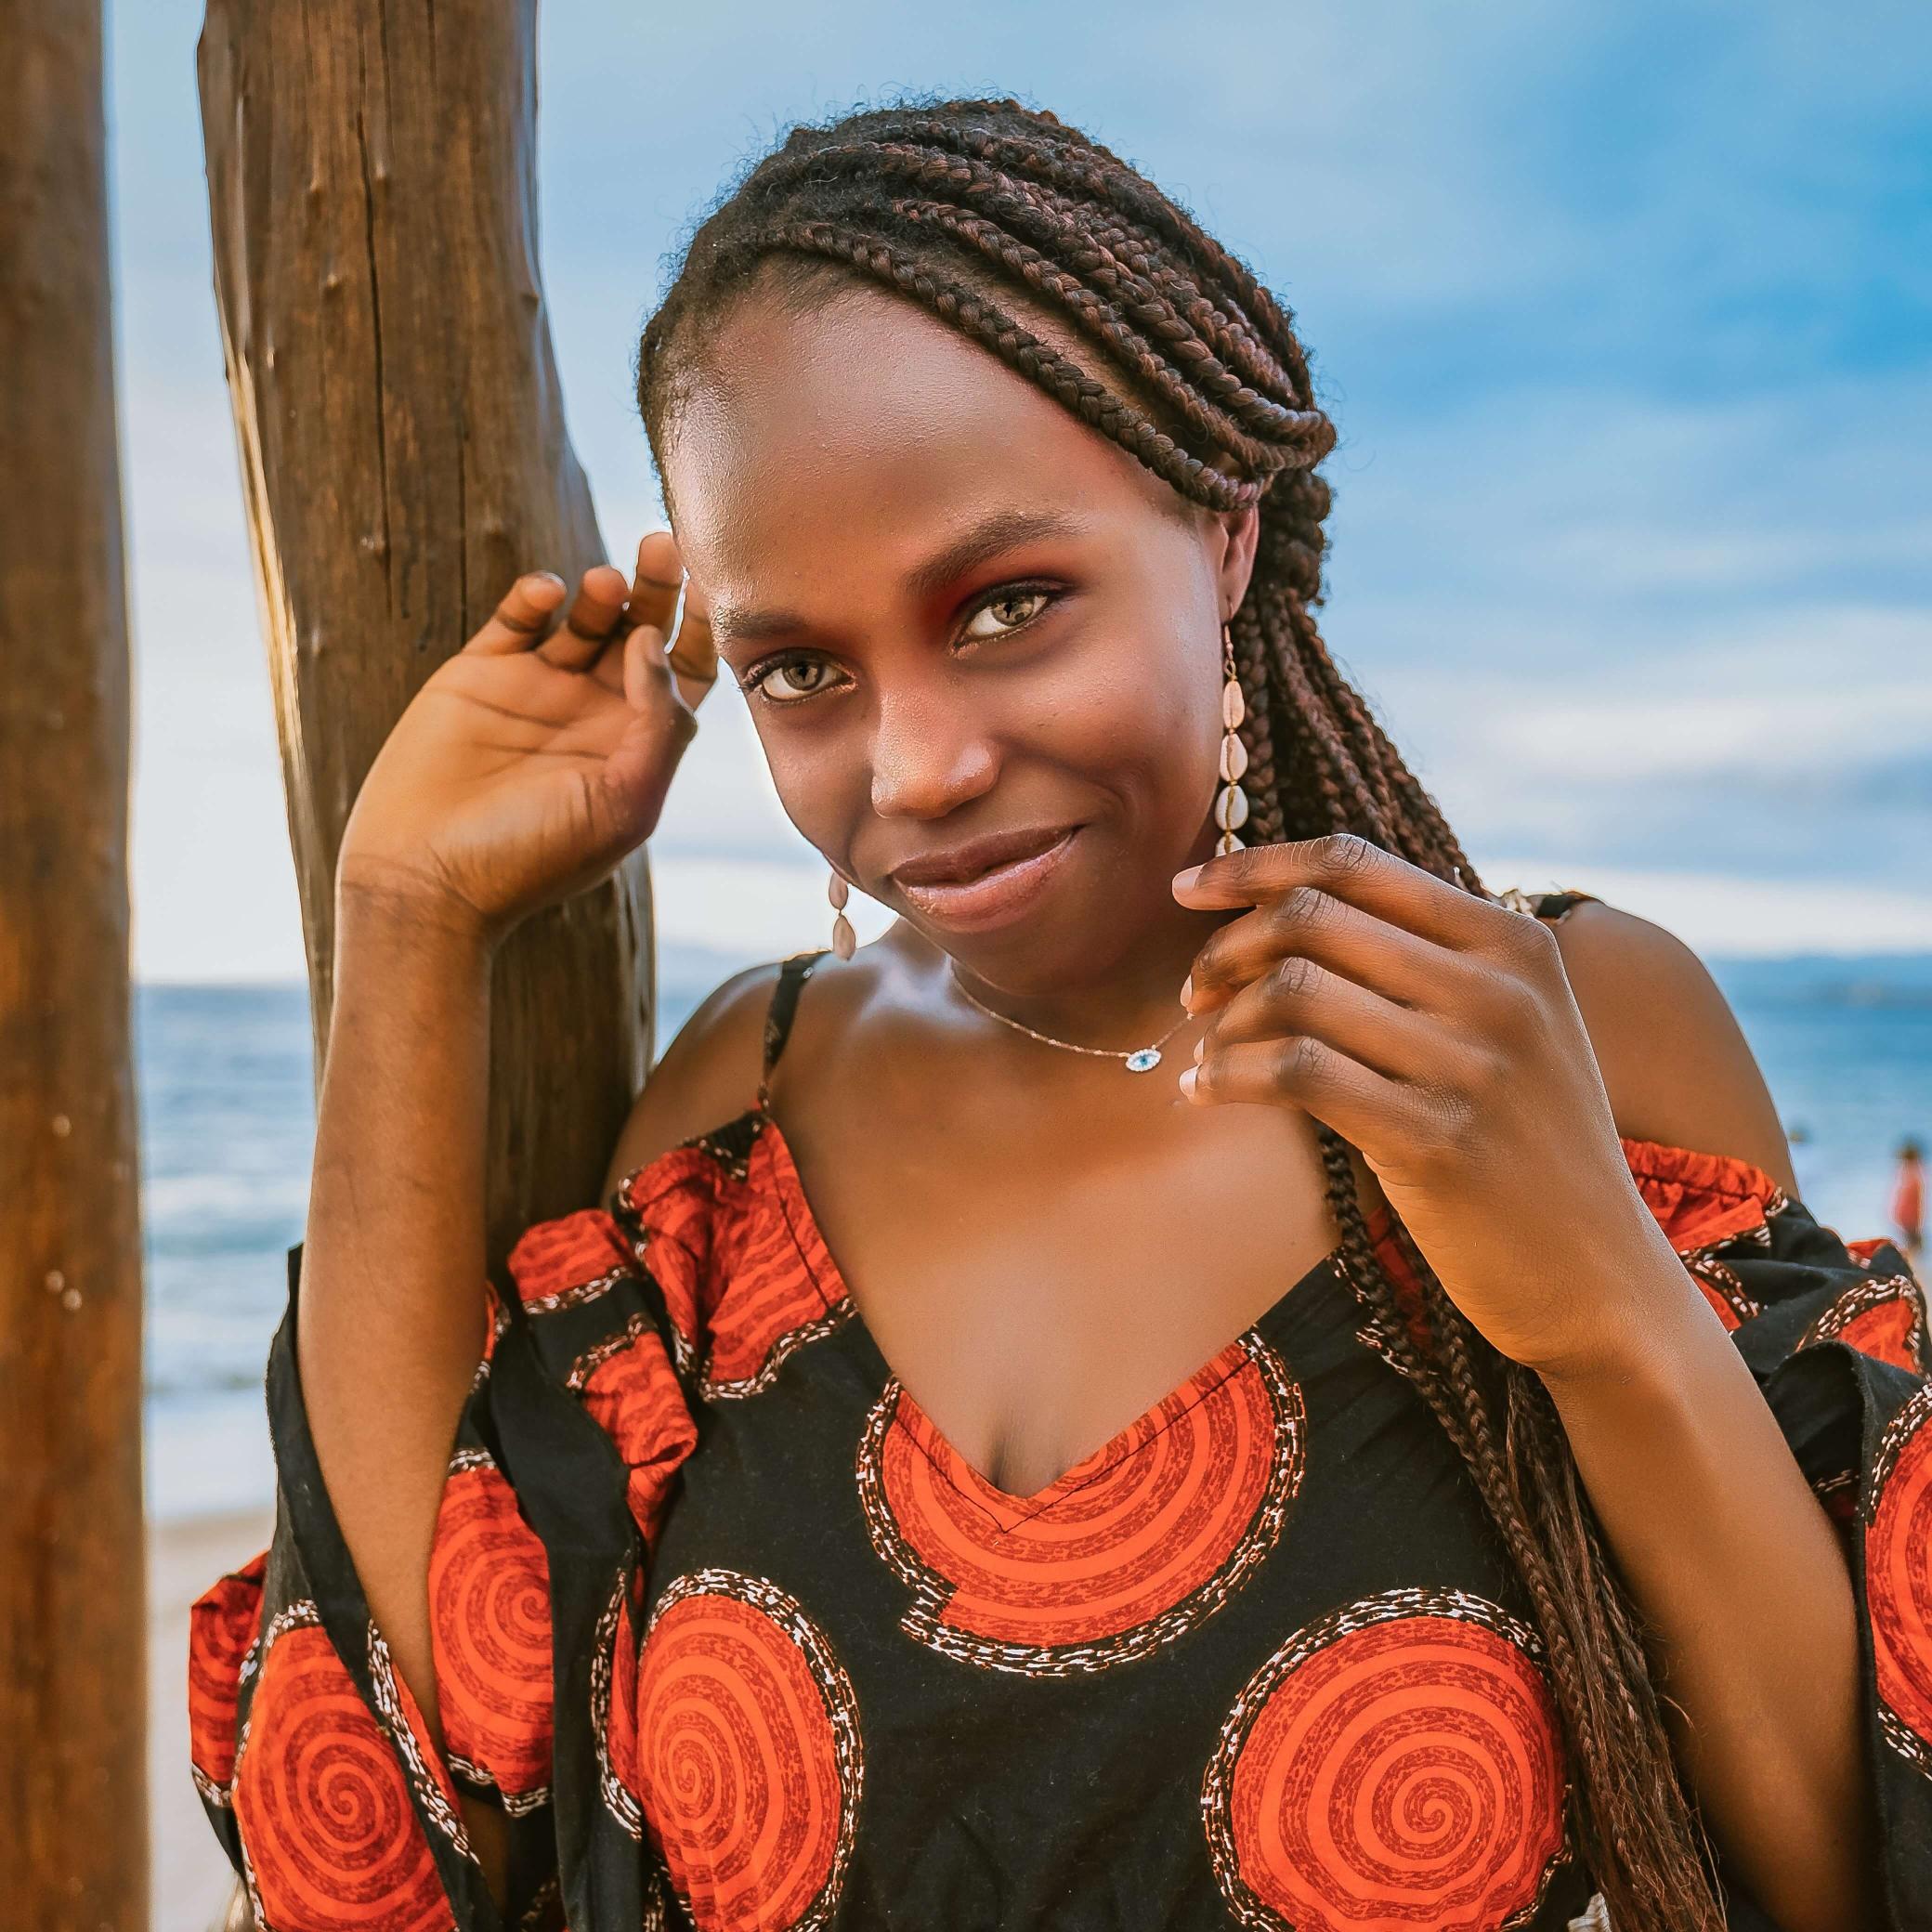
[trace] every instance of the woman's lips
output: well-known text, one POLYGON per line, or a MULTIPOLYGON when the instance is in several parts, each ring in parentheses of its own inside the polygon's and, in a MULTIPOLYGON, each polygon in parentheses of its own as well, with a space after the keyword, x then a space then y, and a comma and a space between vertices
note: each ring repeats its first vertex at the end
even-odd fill
POLYGON ((982 931, 1010 922, 1030 908, 1064 863, 1080 828, 1076 825, 1040 853, 998 866, 968 881, 954 882, 899 883, 897 889, 907 904, 935 923, 955 931, 982 931))

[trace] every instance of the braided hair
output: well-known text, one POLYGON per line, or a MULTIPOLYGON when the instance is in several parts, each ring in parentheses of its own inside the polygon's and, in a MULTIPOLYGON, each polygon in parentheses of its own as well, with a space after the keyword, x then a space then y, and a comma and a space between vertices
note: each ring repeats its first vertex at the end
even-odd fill
MULTIPOLYGON (((1178 204, 1112 151, 1049 113, 1012 99, 907 99, 793 128, 728 188, 695 228, 639 346, 637 398, 660 474, 678 414, 729 311, 753 298, 803 315, 837 287, 881 287, 967 334, 1195 503, 1219 511, 1260 503, 1259 544, 1248 594, 1232 620, 1253 839, 1267 842, 1349 830, 1476 894, 1489 897, 1441 813, 1330 658, 1316 627, 1330 490, 1315 471, 1335 442, 1286 308, 1178 204), (1086 367, 1055 344, 1090 349, 1086 367)), ((1542 1640, 1570 1764, 1571 1831, 1620 1932, 1718 1932, 1723 1923, 1697 1818, 1679 1782, 1635 1610, 1608 1558, 1559 1418, 1538 1377, 1494 1350, 1462 1315, 1397 1217, 1389 1235, 1404 1266, 1391 1273, 1370 1237, 1345 1141, 1317 1122, 1342 1272, 1367 1312, 1366 1337, 1421 1395, 1465 1464, 1521 1584, 1542 1640)))

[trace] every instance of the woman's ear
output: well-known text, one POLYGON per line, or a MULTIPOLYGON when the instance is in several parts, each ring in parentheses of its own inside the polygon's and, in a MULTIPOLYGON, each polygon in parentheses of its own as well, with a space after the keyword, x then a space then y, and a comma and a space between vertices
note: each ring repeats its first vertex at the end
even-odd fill
POLYGON ((1241 607, 1249 587, 1258 550, 1260 517, 1260 505, 1252 504, 1241 509, 1214 513, 1224 532, 1224 543, 1219 576, 1223 610, 1231 614, 1241 607))

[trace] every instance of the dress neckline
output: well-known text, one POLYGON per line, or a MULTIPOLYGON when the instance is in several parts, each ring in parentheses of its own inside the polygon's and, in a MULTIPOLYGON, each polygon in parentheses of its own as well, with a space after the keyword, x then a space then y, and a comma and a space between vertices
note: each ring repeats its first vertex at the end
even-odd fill
MULTIPOLYGON (((1044 1485, 1029 1493, 1013 1492, 994 1482, 958 1449, 886 1357, 855 1297, 823 1229, 784 1130, 769 1110, 755 1103, 739 1118, 756 1120, 760 1136, 771 1138, 774 1162, 781 1179, 780 1202, 788 1215, 795 1210, 803 1225, 793 1229, 794 1241, 808 1268, 828 1277, 817 1284, 829 1305, 843 1307, 848 1324, 874 1375, 898 1389, 898 1419, 938 1469, 969 1498, 1018 1515, 1012 1528, 1107 1472, 1121 1459, 1156 1439, 1245 1363, 1248 1337, 1273 1322, 1292 1298, 1323 1274, 1336 1273, 1344 1245, 1338 1241, 1286 1286, 1269 1306, 1170 1389, 1044 1485)), ((1365 1215, 1372 1239, 1386 1228, 1386 1212, 1377 1204, 1365 1215)))
MULTIPOLYGON (((1242 1364, 1248 1337, 1273 1322, 1291 1299, 1325 1273, 1340 1281, 1343 1244, 1338 1241, 1292 1282, 1249 1324, 1165 1393, 1046 1484, 1028 1494, 1016 1493, 993 1482, 958 1449, 891 1364, 851 1290, 841 1264, 824 1232, 784 1130, 763 1098, 755 1098, 740 1114, 717 1127, 694 1134, 631 1172, 618 1191, 626 1196, 653 1165, 751 1124, 757 1139, 769 1139, 782 1185, 777 1194, 801 1260, 829 1310, 840 1309, 875 1377, 898 1388, 897 1417, 940 1471, 964 1496, 1013 1516, 1012 1528, 1104 1474, 1123 1457, 1155 1439, 1242 1364)), ((1621 1149, 1641 1191, 1665 1179, 1697 1197, 1721 1192, 1758 1211, 1785 1203, 1782 1191, 1756 1168, 1733 1156, 1696 1152, 1665 1142, 1620 1135, 1621 1149)), ((1391 1225, 1386 1206, 1376 1201, 1363 1210, 1370 1241, 1381 1248, 1391 1225)))

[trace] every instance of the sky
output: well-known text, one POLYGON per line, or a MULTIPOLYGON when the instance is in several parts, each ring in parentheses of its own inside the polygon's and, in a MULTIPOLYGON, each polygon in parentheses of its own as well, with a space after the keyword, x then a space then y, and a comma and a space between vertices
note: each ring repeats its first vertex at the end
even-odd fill
MULTIPOLYGON (((1932 948, 1932 12, 1915 4, 1595 4, 1595 0, 1042 6, 1000 0, 957 11, 844 0, 679 8, 552 0, 539 26, 542 257, 570 429, 616 558, 664 519, 630 393, 633 347, 681 233, 728 177, 796 122, 907 91, 1015 95, 1086 129, 1180 200, 1291 307, 1339 438, 1324 633, 1493 885, 1580 887, 1668 926, 1708 957, 1932 948)), ((133 593, 136 730, 132 835, 136 973, 153 981, 298 978, 299 919, 213 294, 193 61, 200 9, 180 0, 120 0, 111 8, 110 98, 122 430, 133 593)), ((749 961, 829 941, 825 867, 783 816, 739 696, 721 680, 650 846, 660 938, 749 961)), ((854 895, 862 941, 891 916, 854 895)))

